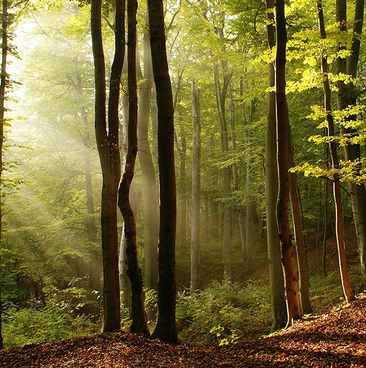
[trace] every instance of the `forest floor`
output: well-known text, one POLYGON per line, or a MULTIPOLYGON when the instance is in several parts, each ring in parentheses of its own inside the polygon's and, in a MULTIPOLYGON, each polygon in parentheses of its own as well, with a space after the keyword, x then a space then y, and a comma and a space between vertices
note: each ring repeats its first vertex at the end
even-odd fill
POLYGON ((173 345, 165 344, 157 340, 149 339, 130 333, 118 333, 102 334, 91 337, 34 345, 28 345, 20 349, 5 350, 0 352, 0 367, 18 368, 25 367, 127 367, 226 367, 366 367, 366 294, 361 294, 350 304, 344 303, 327 314, 305 317, 288 329, 260 339, 247 342, 239 342, 225 346, 212 345, 208 346, 173 345))

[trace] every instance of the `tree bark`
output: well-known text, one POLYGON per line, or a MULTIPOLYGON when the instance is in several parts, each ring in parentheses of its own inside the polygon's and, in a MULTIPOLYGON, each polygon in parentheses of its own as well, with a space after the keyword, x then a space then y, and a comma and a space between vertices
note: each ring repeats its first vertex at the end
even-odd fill
POLYGON ((132 300, 131 313, 132 323, 130 328, 131 332, 140 333, 145 335, 149 335, 143 297, 143 285, 141 273, 138 262, 136 235, 136 226, 134 214, 130 202, 130 189, 134 174, 135 164, 137 153, 137 90, 136 67, 136 22, 137 4, 136 0, 128 0, 127 6, 128 22, 128 90, 129 108, 128 131, 128 145, 124 173, 119 186, 118 195, 118 205, 121 211, 124 221, 124 227, 126 240, 127 272, 131 284, 132 300))
MULTIPOLYGON (((247 197, 246 210, 246 235, 244 253, 244 273, 247 277, 251 274, 252 270, 252 256, 253 234, 253 217, 254 219, 253 201, 251 193, 251 167, 252 163, 250 151, 250 138, 249 140, 250 133, 247 131, 245 135, 245 140, 247 152, 248 152, 246 162, 246 193, 247 197)), ((249 126, 252 121, 253 112, 254 108, 253 101, 250 101, 249 108, 249 117, 248 122, 249 126)), ((247 123, 244 115, 244 123, 247 123)))
POLYGON ((201 183, 200 179, 201 169, 201 133, 200 110, 199 89, 196 89, 194 82, 192 80, 191 85, 192 115, 193 129, 192 167, 192 214, 191 237, 191 292, 194 292, 200 288, 200 189, 201 183))
MULTIPOLYGON (((278 235, 278 230, 276 218, 276 205, 278 190, 277 171, 276 152, 277 148, 276 129, 276 101, 275 92, 268 92, 267 131, 266 129, 265 178, 266 221, 268 256, 270 281, 271 295, 272 323, 272 331, 278 330, 286 325, 286 306, 284 286, 284 280, 281 261, 281 250, 278 235)), ((266 0, 267 32, 267 38, 269 49, 272 49, 275 45, 274 11, 269 11, 274 8, 274 0, 266 0)), ((268 63, 268 84, 270 88, 275 86, 275 73, 273 63, 268 63)))
MULTIPOLYGON (((241 245, 243 259, 243 263, 245 263, 245 248, 246 240, 245 227, 244 220, 243 207, 240 202, 237 206, 237 210, 239 226, 241 245)), ((236 144, 235 123, 234 105, 232 96, 231 89, 229 90, 230 100, 230 119, 231 123, 232 143, 232 151, 236 152, 237 148, 236 144)), ((243 101, 243 81, 241 77, 239 86, 240 92, 241 117, 242 124, 245 122, 245 109, 243 101)), ((236 191, 239 191, 239 182, 237 166, 235 161, 232 166, 233 178, 233 184, 236 191)))
MULTIPOLYGON (((91 7, 91 28, 95 75, 95 127, 97 146, 101 164, 103 180, 102 188, 101 219, 102 252, 103 266, 103 332, 112 332, 120 329, 120 312, 118 254, 117 211, 117 194, 120 177, 120 161, 118 139, 118 108, 120 75, 118 70, 122 68, 124 49, 124 26, 117 28, 123 32, 115 33, 116 51, 111 73, 109 106, 108 111, 108 130, 106 115, 106 95, 105 66, 101 25, 101 0, 92 0, 91 7)), ((121 22, 124 24, 124 12, 121 22)))
MULTIPOLYGON (((365 186, 350 182, 349 185, 353 215, 358 245, 359 251, 361 274, 366 276, 366 191, 365 186)), ((353 38, 351 48, 351 54, 348 61, 348 69, 347 67, 347 58, 337 58, 336 63, 337 74, 346 74, 351 75, 352 79, 356 78, 360 47, 360 38, 362 31, 364 12, 364 0, 356 0, 353 30, 353 38)), ((343 80, 337 82, 338 91, 337 94, 337 101, 338 109, 342 110, 350 106, 356 106, 357 90, 352 81, 346 85, 343 80)), ((345 0, 337 1, 336 12, 336 19, 339 24, 339 28, 342 33, 347 30, 347 5, 345 0)), ((361 155, 361 149, 359 144, 348 144, 344 146, 345 158, 348 161, 356 161, 360 159, 361 155)), ((351 137, 357 135, 357 130, 353 128, 347 128, 341 125, 341 135, 351 137)), ((356 116, 351 115, 345 118, 346 122, 356 121, 356 116)), ((356 167, 356 175, 361 168, 361 164, 356 167)))
POLYGON ((144 222, 145 260, 145 268, 144 272, 145 278, 145 286, 149 289, 156 289, 157 285, 157 255, 158 233, 159 222, 158 211, 158 201, 157 186, 155 172, 149 141, 149 122, 151 99, 151 91, 153 82, 153 78, 151 60, 151 53, 148 32, 144 36, 144 77, 145 81, 140 85, 140 95, 138 115, 138 125, 137 129, 138 139, 138 156, 141 170, 143 186, 144 222))
POLYGON ((160 195, 160 223, 158 253, 159 269, 158 288, 158 320, 152 336, 167 342, 179 342, 177 332, 175 316, 176 296, 175 251, 176 225, 176 186, 174 160, 174 116, 172 92, 166 52, 163 6, 162 0, 148 0, 148 6, 150 29, 150 40, 153 70, 157 96, 158 120, 158 152, 160 195))
MULTIPOLYGON (((223 83, 222 90, 220 86, 219 69, 215 60, 213 64, 215 84, 216 98, 220 124, 221 148, 223 153, 228 151, 227 127, 225 113, 225 101, 230 81, 232 74, 225 75, 223 83)), ((231 271, 231 212, 228 203, 224 203, 223 230, 223 252, 224 276, 231 280, 232 276, 231 271)), ((224 195, 224 199, 228 199, 230 195, 230 185, 231 169, 228 167, 223 168, 224 195)), ((227 68, 225 61, 223 64, 223 69, 227 68)))
MULTIPOLYGON (((349 302, 355 299, 349 280, 346 262, 345 245, 343 230, 343 211, 340 187, 340 179, 339 175, 336 171, 333 175, 333 189, 335 205, 336 221, 336 235, 339 264, 342 286, 345 298, 349 302)), ((324 99, 324 105, 326 113, 326 118, 328 126, 329 145, 331 156, 333 169, 338 170, 339 166, 336 144, 332 139, 334 136, 334 124, 331 105, 331 94, 328 77, 328 65, 326 56, 322 56, 321 65, 321 69, 323 77, 324 99)), ((322 1, 318 0, 317 7, 320 35, 322 39, 326 39, 326 36, 322 6, 322 1)))
POLYGON ((301 312, 299 304, 296 281, 296 271, 291 232, 288 214, 288 209, 290 186, 289 171, 289 158, 288 158, 290 139, 288 132, 289 121, 286 97, 285 67, 286 59, 286 44, 287 40, 285 14, 284 13, 284 0, 277 0, 276 7, 276 32, 277 36, 276 43, 277 46, 276 51, 276 103, 277 125, 277 160, 278 168, 279 188, 277 204, 277 220, 282 256, 282 261, 284 273, 285 289, 288 319, 287 326, 291 326, 294 320, 301 318, 301 312))
MULTIPOLYGON (((8 0, 2 0, 2 51, 1 64, 0 87, 0 249, 2 242, 2 232, 3 228, 2 224, 3 216, 3 199, 2 195, 3 183, 3 154, 4 132, 5 104, 6 87, 8 82, 7 67, 8 45, 8 24, 9 20, 8 9, 8 0)), ((0 280, 0 349, 3 349, 2 322, 2 283, 0 280)), ((1 262, 1 255, 0 260, 1 262)))
MULTIPOLYGON (((295 237, 299 282, 299 288, 300 302, 302 310, 302 314, 308 314, 312 312, 312 309, 310 301, 309 288, 309 280, 307 263, 305 245, 302 226, 302 222, 298 195, 296 181, 296 173, 289 173, 290 183, 290 194, 293 223, 295 237)), ((295 165, 293 157, 291 139, 290 137, 289 146, 289 161, 290 167, 294 167, 295 165)), ((291 137, 290 126, 288 136, 291 137)))
MULTIPOLYGON (((117 108, 117 119, 118 117, 118 107, 113 100, 115 97, 115 86, 110 91, 109 128, 107 131, 106 106, 106 94, 105 67, 102 36, 101 15, 101 8, 102 4, 101 0, 93 0, 91 6, 91 28, 93 49, 95 76, 95 129, 98 151, 102 169, 103 182, 102 193, 101 216, 102 248, 103 270, 103 332, 110 332, 120 330, 119 276, 118 273, 118 256, 117 211, 117 193, 120 176, 120 163, 118 143, 118 123, 112 117, 113 111, 112 107, 117 108), (117 127, 113 125, 117 123, 117 127)), ((111 85, 115 81, 116 75, 111 76, 111 85)), ((119 54, 118 60, 124 59, 119 54)))

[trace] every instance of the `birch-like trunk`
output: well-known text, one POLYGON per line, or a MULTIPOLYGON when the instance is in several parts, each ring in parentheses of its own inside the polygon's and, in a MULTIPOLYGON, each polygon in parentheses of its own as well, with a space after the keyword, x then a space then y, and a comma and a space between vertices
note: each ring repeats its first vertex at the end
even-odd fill
MULTIPOLYGON (((336 222, 336 235, 337 245, 339 264, 342 286, 345 298, 349 302, 355 298, 349 280, 346 262, 345 246, 343 222, 343 210, 341 194, 340 179, 339 175, 336 171, 333 175, 333 191, 335 204, 336 222)), ((321 62, 321 69, 323 77, 324 99, 324 105, 326 113, 326 118, 328 126, 329 145, 333 169, 338 170, 339 166, 336 143, 332 139, 334 136, 334 124, 331 103, 331 93, 328 76, 328 68, 327 57, 323 55, 321 62)), ((322 1, 318 0, 317 7, 320 35, 322 39, 326 39, 326 35, 324 21, 322 5, 322 1)))

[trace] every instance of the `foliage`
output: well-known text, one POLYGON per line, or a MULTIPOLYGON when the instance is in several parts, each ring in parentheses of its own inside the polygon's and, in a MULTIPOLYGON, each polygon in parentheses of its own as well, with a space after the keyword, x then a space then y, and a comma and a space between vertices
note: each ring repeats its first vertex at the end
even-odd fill
POLYGON ((180 293, 177 302, 177 319, 180 332, 180 336, 183 341, 190 343, 201 344, 218 343, 222 345, 233 343, 240 339, 248 340, 265 333, 269 331, 270 327, 270 307, 268 297, 268 286, 256 281, 250 281, 245 288, 240 285, 227 280, 221 283, 215 282, 210 286, 199 292, 192 295, 185 291, 180 293))
POLYGON ((84 315, 82 311, 88 301, 85 289, 70 285, 70 287, 64 290, 59 290, 52 286, 47 287, 45 291, 45 305, 40 301, 34 300, 25 307, 18 308, 14 306, 8 309, 4 317, 3 326, 3 331, 4 345, 8 348, 21 347, 25 345, 47 342, 82 336, 87 336, 96 333, 98 328, 98 324, 93 317, 84 315))

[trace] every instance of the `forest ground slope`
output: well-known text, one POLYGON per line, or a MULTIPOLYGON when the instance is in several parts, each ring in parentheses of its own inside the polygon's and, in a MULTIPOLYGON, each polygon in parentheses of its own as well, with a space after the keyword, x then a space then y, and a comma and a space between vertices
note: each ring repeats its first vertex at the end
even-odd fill
POLYGON ((141 367, 255 367, 366 367, 366 294, 361 294, 350 304, 344 303, 327 314, 316 316, 306 317, 302 320, 297 322, 289 329, 258 340, 234 344, 226 346, 206 346, 170 345, 128 333, 101 334, 88 338, 75 339, 58 342, 27 346, 21 349, 4 350, 0 352, 0 367, 18 368, 25 367, 141 367))

